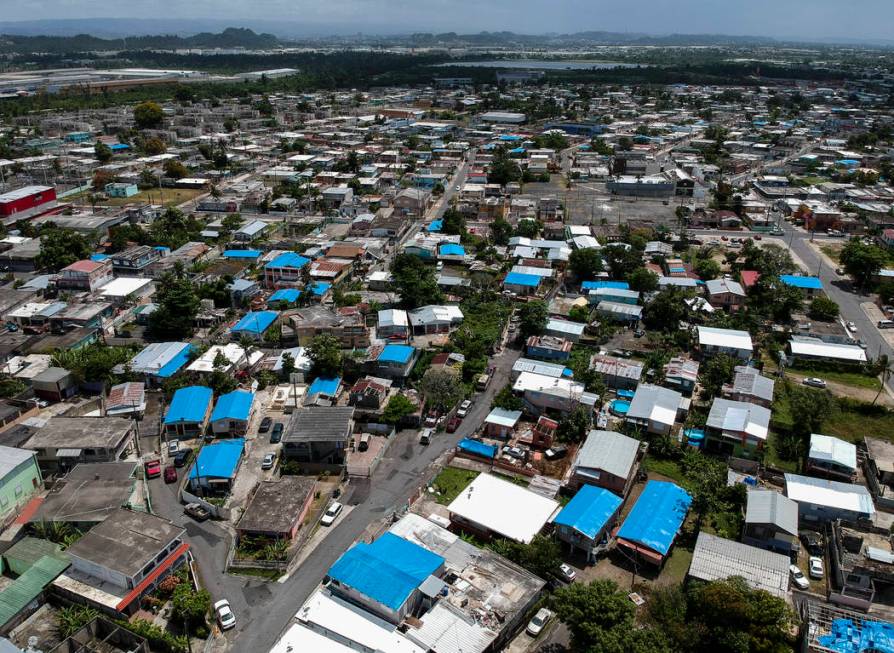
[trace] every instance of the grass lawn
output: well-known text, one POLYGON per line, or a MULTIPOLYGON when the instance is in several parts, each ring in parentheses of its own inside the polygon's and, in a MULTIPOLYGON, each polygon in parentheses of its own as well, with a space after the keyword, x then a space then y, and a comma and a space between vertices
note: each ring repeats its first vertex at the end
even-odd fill
POLYGON ((841 410, 823 425, 824 433, 836 436, 851 442, 860 442, 866 435, 894 442, 894 412, 878 407, 874 410, 855 410, 846 405, 842 405, 841 410))
POLYGON ((678 482, 682 482, 684 475, 680 465, 677 461, 653 458, 648 455, 643 462, 643 468, 646 472, 650 472, 664 476, 678 482))
POLYGON ((803 369, 794 367, 790 369, 796 373, 807 376, 815 376, 828 381, 859 388, 863 388, 873 390, 877 390, 881 387, 881 383, 877 377, 871 376, 857 372, 803 369))
POLYGON ((478 476, 479 472, 451 467, 445 467, 430 485, 441 494, 435 495, 437 503, 444 505, 448 505, 470 484, 472 480, 478 476))
POLYGON ((819 248, 824 254, 837 263, 841 262, 840 261, 840 256, 841 248, 836 246, 824 245, 819 248))
POLYGON ((781 458, 777 451, 775 446, 777 435, 776 433, 771 432, 767 440, 764 451, 764 465, 785 471, 786 472, 796 473, 800 470, 798 461, 785 460, 781 458))
POLYGON ((672 549, 670 557, 666 560, 656 584, 661 586, 678 585, 682 584, 690 567, 693 555, 693 551, 677 544, 672 549))
POLYGON ((133 196, 126 198, 110 198, 97 205, 116 206, 121 206, 133 203, 161 203, 162 197, 164 201, 164 206, 170 206, 177 205, 191 200, 200 195, 206 194, 207 190, 197 189, 183 189, 163 188, 162 193, 156 188, 145 191, 142 191, 133 196))

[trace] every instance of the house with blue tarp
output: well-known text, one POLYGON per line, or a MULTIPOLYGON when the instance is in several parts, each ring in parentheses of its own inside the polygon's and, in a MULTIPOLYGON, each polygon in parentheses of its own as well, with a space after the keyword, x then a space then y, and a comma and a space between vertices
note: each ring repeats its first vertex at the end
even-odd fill
POLYGON ((499 448, 495 445, 487 444, 481 441, 465 438, 457 444, 457 448, 460 453, 480 457, 489 460, 495 459, 499 448))
POLYGON ((425 228, 426 231, 432 233, 437 233, 441 231, 443 227, 443 220, 434 220, 429 224, 425 228))
POLYGON ((264 266, 264 279, 267 287, 278 287, 282 286, 289 287, 300 285, 302 280, 301 275, 302 268, 310 263, 310 259, 290 251, 279 254, 264 266))
POLYGON ((539 275, 516 272, 509 272, 505 278, 503 284, 504 289, 522 296, 533 294, 537 292, 544 277, 539 275))
POLYGON ((234 481, 244 453, 244 440, 239 438, 218 441, 204 446, 200 450, 188 473, 189 484, 192 491, 202 493, 223 494, 230 490, 234 481))
POLYGON ((189 439, 201 436, 204 432, 210 414, 213 395, 212 389, 204 386, 188 386, 176 390, 164 419, 163 425, 165 433, 168 438, 181 438, 189 439))
POLYGON ((174 342, 150 343, 130 361, 130 368, 133 373, 144 375, 148 384, 158 383, 172 376, 185 366, 189 360, 190 355, 194 348, 190 343, 174 342))
POLYGON ((308 388, 306 397, 308 401, 312 402, 319 398, 334 399, 337 397, 341 383, 341 377, 328 378, 324 377, 317 377, 308 388))
POLYGON ((780 275, 779 279, 785 285, 796 288, 802 291, 808 299, 812 298, 823 290, 822 282, 818 277, 797 275, 780 275))
POLYGON ((268 299, 267 302, 268 306, 275 305, 279 303, 292 304, 297 301, 301 293, 302 292, 295 288, 282 288, 273 293, 268 299))
POLYGON ((222 256, 227 259, 238 260, 256 261, 261 256, 263 252, 259 250, 251 249, 231 249, 223 252, 222 256))
POLYGON ((238 340, 242 335, 246 335, 251 338, 258 341, 262 340, 267 330, 274 326, 279 316, 277 311, 268 310, 266 311, 251 311, 241 318, 230 330, 232 340, 238 340))
POLYGON ((418 352, 416 348, 412 346, 399 344, 386 344, 378 355, 375 362, 376 368, 374 373, 389 378, 396 379, 408 377, 416 361, 418 352))
POLYGON ((609 535, 617 520, 622 501, 620 497, 606 489, 585 483, 554 519, 555 531, 559 539, 568 544, 572 552, 576 549, 582 550, 587 557, 588 562, 593 562, 599 550, 607 544, 609 535))
POLYGON ((246 435, 253 408, 254 393, 244 390, 236 390, 219 397, 210 418, 212 431, 215 436, 242 436, 246 435))
POLYGON ((438 248, 438 259, 441 260, 463 262, 465 255, 465 250, 462 245, 454 243, 441 243, 438 248))
POLYGON ((624 281, 605 280, 603 281, 584 281, 581 286, 582 290, 586 291, 595 290, 606 288, 610 289, 625 290, 629 290, 629 283, 624 281))
POLYGON ((663 564, 685 519, 692 501, 690 495, 676 484, 664 481, 650 480, 647 484, 617 533, 617 543, 641 559, 658 566, 663 564))
POLYGON ((341 556, 328 571, 329 589, 338 596, 393 624, 397 624, 412 615, 425 597, 436 598, 447 585, 437 577, 444 572, 445 559, 423 547, 391 533, 387 532, 370 544, 359 542, 341 556))

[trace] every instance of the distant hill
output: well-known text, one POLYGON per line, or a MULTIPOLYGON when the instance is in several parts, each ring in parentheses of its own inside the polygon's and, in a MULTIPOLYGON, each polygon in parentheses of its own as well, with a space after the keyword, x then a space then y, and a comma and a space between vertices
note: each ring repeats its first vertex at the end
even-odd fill
POLYGON ((202 32, 188 36, 174 35, 130 36, 126 38, 103 38, 85 33, 71 36, 4 34, 0 37, 0 53, 50 53, 54 54, 95 51, 188 48, 192 47, 213 48, 218 47, 223 48, 242 47, 252 49, 274 48, 280 45, 279 38, 267 33, 258 34, 250 29, 229 27, 218 33, 202 32))

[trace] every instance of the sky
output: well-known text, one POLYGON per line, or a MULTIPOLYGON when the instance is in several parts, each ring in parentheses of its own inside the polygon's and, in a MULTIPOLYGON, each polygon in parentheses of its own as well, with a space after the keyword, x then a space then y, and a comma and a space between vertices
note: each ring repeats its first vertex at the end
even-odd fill
POLYGON ((704 33, 797 38, 804 40, 841 38, 863 40, 894 40, 894 0, 667 0, 639 0, 630 3, 613 0, 190 0, 129 0, 113 3, 106 0, 0 0, 2 22, 92 18, 211 19, 231 21, 234 26, 250 25, 250 21, 263 20, 313 32, 382 34, 455 31, 461 33, 504 30, 530 34, 553 32, 566 33, 591 30, 661 34, 679 33, 692 34, 704 33))

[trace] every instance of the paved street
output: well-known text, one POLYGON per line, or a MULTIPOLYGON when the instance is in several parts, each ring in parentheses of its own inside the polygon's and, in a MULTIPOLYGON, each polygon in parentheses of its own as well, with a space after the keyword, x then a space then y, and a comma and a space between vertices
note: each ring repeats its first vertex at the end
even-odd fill
POLYGON ((455 434, 439 433, 430 446, 418 445, 418 431, 404 431, 396 436, 370 481, 349 484, 345 500, 354 507, 335 527, 322 543, 313 550, 285 582, 273 583, 246 577, 227 575, 224 570, 230 536, 221 526, 211 521, 198 523, 185 516, 175 493, 175 487, 155 480, 150 484, 154 509, 158 514, 184 526, 198 563, 202 581, 214 599, 228 598, 238 619, 237 627, 225 635, 233 650, 263 652, 270 648, 299 607, 318 585, 331 565, 372 524, 406 503, 415 490, 427 484, 437 470, 433 464, 460 440, 478 429, 489 411, 492 397, 508 380, 510 369, 521 353, 516 350, 506 350, 491 360, 497 371, 487 391, 476 395, 472 409, 455 434))

